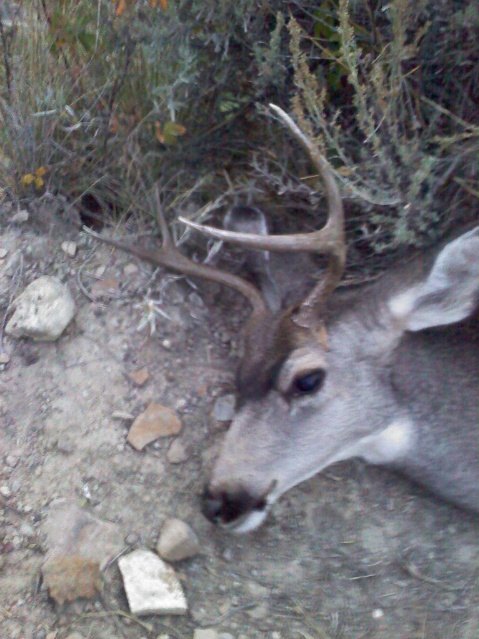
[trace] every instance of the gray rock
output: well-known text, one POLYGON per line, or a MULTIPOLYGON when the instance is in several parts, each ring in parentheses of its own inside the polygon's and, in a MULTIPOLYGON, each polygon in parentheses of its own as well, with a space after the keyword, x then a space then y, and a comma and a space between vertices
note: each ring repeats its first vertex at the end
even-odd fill
POLYGON ((140 549, 120 558, 118 562, 122 576, 129 605, 131 612, 136 615, 157 614, 185 614, 187 610, 187 603, 180 583, 175 574, 174 570, 160 559, 157 555, 148 550, 140 549))
POLYGON ((75 450, 75 444, 69 437, 63 436, 57 440, 57 450, 62 453, 68 455, 72 454, 75 450))
POLYGON ((173 464, 177 464, 183 462, 187 460, 189 455, 183 443, 180 439, 176 438, 172 443, 167 453, 167 457, 169 462, 173 464))
POLYGON ((13 303, 15 311, 6 327, 6 332, 14 338, 28 337, 38 341, 53 341, 58 339, 75 315, 75 304, 72 296, 67 286, 54 277, 48 276, 42 276, 30 284, 13 303))
POLYGON ((177 561, 194 556, 199 553, 199 542, 195 533, 188 524, 178 519, 168 519, 165 523, 161 532, 159 540, 157 544, 157 551, 162 557, 168 561, 177 561))
POLYGON ((266 602, 262 602, 250 610, 247 611, 247 615, 252 618, 260 620, 265 618, 270 615, 268 606, 266 602))
POLYGON ((234 416, 235 410, 235 397, 233 394, 230 394, 219 397, 216 401, 213 408, 213 415, 216 420, 220 422, 227 422, 232 420, 234 416))

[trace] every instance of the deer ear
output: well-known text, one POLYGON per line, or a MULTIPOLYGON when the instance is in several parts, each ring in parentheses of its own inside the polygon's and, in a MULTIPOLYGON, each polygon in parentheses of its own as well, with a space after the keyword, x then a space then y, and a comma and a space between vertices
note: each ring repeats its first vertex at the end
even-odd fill
POLYGON ((417 331, 430 327, 455 323, 470 316, 479 302, 479 226, 447 244, 441 251, 440 251, 426 280, 414 286, 389 301, 389 308, 395 319, 401 322, 404 330, 417 331))
MULTIPOLYGON (((270 266, 270 260, 269 251, 255 250, 245 250, 246 262, 248 267, 256 278, 264 298, 271 311, 275 312, 279 310, 281 306, 281 296, 275 281, 272 276, 270 266)), ((238 205, 231 208, 225 216, 223 223, 224 229, 247 234, 268 235, 268 227, 266 217, 262 211, 256 207, 243 205, 238 207, 238 205)))

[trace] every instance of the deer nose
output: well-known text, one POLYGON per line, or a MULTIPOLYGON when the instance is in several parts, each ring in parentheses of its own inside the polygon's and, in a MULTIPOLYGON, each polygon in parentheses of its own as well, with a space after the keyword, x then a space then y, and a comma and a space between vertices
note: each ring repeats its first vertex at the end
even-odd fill
POLYGON ((202 511, 205 517, 214 524, 225 525, 230 525, 237 522, 252 512, 263 512, 266 507, 266 502, 264 498, 255 498, 243 489, 232 491, 220 490, 213 490, 206 487, 203 494, 202 503, 202 511))

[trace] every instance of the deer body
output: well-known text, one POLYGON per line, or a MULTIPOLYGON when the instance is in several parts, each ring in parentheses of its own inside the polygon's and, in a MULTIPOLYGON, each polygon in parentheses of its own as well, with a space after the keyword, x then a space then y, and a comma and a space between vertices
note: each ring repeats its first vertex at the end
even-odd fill
POLYGON ((333 293, 346 264, 342 201, 330 167, 312 143, 280 108, 271 106, 308 153, 323 179, 329 207, 329 219, 322 230, 293 236, 269 236, 261 210, 241 206, 227 216, 227 231, 185 222, 211 236, 259 251, 325 253, 330 257, 326 275, 297 305, 286 308, 270 269, 268 253, 256 254, 253 261, 262 291, 243 279, 191 261, 176 251, 159 210, 163 246, 154 253, 109 240, 102 240, 152 262, 187 274, 213 280, 236 289, 249 300, 253 310, 245 330, 245 350, 237 375, 238 408, 203 495, 203 513, 213 522, 240 533, 258 527, 279 495, 335 462, 356 457, 400 471, 448 501, 465 508, 479 511, 479 226, 443 246, 361 289, 333 293))

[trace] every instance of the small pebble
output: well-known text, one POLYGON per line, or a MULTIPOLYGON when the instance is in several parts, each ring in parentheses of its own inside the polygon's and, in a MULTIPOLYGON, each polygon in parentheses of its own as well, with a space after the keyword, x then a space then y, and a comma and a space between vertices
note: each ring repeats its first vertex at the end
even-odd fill
POLYGON ((28 523, 26 522, 21 525, 20 529, 20 533, 24 536, 29 537, 33 537, 35 534, 34 528, 28 523))
POLYGON ((180 398, 175 404, 175 409, 179 411, 181 411, 185 409, 187 407, 188 403, 186 399, 184 398, 180 398))
POLYGON ((16 467, 18 460, 15 456, 11 455, 8 455, 6 459, 6 465, 12 468, 16 467))
POLYGON ((72 258, 75 257, 77 250, 77 245, 75 242, 71 241, 64 241, 61 245, 61 247, 63 251, 67 256, 72 258))
POLYGON ((57 450, 62 453, 66 455, 72 454, 73 453, 75 449, 75 445, 73 441, 66 437, 63 437, 57 441, 57 450))
POLYGON ((234 416, 235 412, 235 396, 232 394, 228 394, 220 397, 216 400, 213 409, 213 415, 216 420, 220 422, 227 422, 232 420, 234 416))
POLYGON ((137 533, 131 532, 133 533, 129 533, 125 538, 125 543, 129 545, 133 545, 136 544, 139 540, 139 536, 137 533))
POLYGON ((136 274, 139 270, 138 266, 134 263, 130 263, 126 265, 125 266, 123 270, 125 276, 128 276, 136 274))
POLYGON ((254 619, 263 619, 267 617, 269 613, 268 605, 264 602, 247 611, 248 616, 254 619))
POLYGON ((9 487, 4 485, 5 486, 0 487, 0 493, 3 497, 7 498, 11 497, 12 493, 9 487))
POLYGON ((199 541, 197 536, 190 526, 181 520, 177 519, 168 519, 165 523, 162 529, 159 540, 157 544, 157 551, 160 556, 168 561, 177 561, 194 556, 199 553, 199 541))
POLYGON ((106 271, 106 267, 105 265, 101 265, 96 269, 95 274, 98 277, 103 277, 106 271))
POLYGON ((167 458, 170 463, 175 464, 181 463, 187 460, 189 455, 183 443, 180 439, 176 438, 172 443, 167 453, 167 458))
POLYGON ((134 415, 126 411, 117 410, 112 413, 112 419, 117 420, 131 421, 134 419, 134 415))

